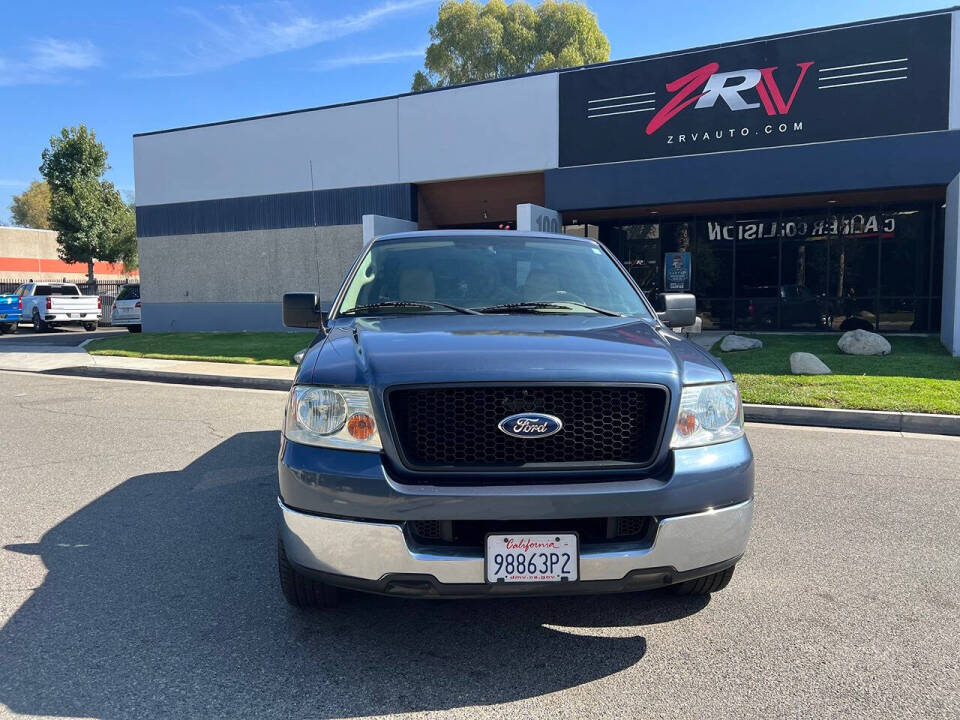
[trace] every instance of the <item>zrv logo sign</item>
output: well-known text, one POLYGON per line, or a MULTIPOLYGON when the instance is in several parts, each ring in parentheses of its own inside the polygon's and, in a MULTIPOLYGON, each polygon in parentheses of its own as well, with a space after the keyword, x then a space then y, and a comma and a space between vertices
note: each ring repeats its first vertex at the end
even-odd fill
POLYGON ((646 126, 646 134, 651 135, 684 109, 695 102, 695 109, 713 108, 721 99, 731 111, 743 111, 763 107, 769 116, 787 115, 812 61, 797 63, 799 73, 788 97, 784 99, 774 74, 778 67, 770 67, 719 73, 720 65, 714 61, 667 84, 665 89, 675 94, 657 113, 646 126), (758 97, 758 102, 749 102, 740 94, 753 89, 758 97))
POLYGON ((560 72, 560 166, 571 166, 820 142, 947 129, 951 15, 943 14, 839 28, 668 56, 560 72))

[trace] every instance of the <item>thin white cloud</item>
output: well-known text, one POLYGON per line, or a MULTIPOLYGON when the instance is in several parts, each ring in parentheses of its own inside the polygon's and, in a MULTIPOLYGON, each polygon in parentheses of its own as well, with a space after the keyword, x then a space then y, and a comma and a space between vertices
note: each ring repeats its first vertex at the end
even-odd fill
POLYGON ((194 28, 190 38, 178 47, 167 45, 163 53, 154 53, 154 57, 145 59, 143 71, 136 73, 139 77, 182 76, 212 71, 244 61, 307 48, 366 30, 394 16, 423 6, 436 4, 436 0, 389 0, 361 12, 330 18, 321 18, 299 10, 289 2, 276 1, 247 6, 226 5, 209 12, 188 8, 180 8, 181 14, 190 20, 194 28))
POLYGON ((362 65, 380 64, 396 62, 411 58, 424 58, 425 48, 420 48, 363 55, 346 56, 327 59, 319 62, 314 69, 318 71, 324 71, 362 65))
POLYGON ((29 185, 29 181, 18 180, 12 179, 8 179, 0 178, 0 187, 12 187, 14 188, 25 187, 29 185))
POLYGON ((102 65, 102 52, 89 40, 61 40, 53 38, 41 38, 28 43, 18 55, 16 59, 0 56, 0 86, 7 86, 27 84, 42 84, 62 82, 70 77, 73 72, 86 70, 102 65))
POLYGON ((55 71, 67 69, 76 70, 81 70, 95 67, 101 64, 101 52, 89 41, 64 41, 51 38, 44 38, 34 42, 31 49, 33 57, 33 64, 39 71, 55 71))

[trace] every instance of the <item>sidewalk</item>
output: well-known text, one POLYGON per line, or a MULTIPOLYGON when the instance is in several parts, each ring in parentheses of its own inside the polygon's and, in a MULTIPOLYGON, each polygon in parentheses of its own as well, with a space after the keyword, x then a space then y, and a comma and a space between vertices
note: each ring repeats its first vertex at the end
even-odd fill
POLYGON ((83 347, 38 346, 5 342, 0 349, 0 370, 6 370, 119 379, 132 379, 186 384, 195 384, 285 391, 289 389, 298 368, 260 365, 101 356, 89 355, 83 347))

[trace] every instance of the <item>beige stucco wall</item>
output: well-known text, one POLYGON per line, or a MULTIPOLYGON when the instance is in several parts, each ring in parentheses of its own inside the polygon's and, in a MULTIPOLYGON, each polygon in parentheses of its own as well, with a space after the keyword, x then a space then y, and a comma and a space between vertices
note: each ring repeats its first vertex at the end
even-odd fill
POLYGON ((0 257, 50 259, 57 259, 57 235, 56 231, 11 227, 0 227, 0 257))

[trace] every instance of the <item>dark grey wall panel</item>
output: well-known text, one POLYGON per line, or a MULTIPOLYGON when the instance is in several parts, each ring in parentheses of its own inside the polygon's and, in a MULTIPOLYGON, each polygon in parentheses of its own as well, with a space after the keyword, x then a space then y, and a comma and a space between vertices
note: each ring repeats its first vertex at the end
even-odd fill
POLYGON ((138 237, 144 237, 304 227, 360 224, 363 214, 377 214, 413 221, 417 220, 416 186, 408 183, 323 190, 145 206, 136 207, 138 237))
POLYGON ((763 149, 566 168, 545 171, 546 206, 560 211, 567 211, 821 193, 917 186, 947 185, 960 171, 960 131, 942 131, 919 134, 813 144, 772 149, 763 149))
MULTIPOLYGON (((175 303, 151 303, 145 300, 142 311, 143 330, 147 332, 233 331, 281 331, 286 329, 282 323, 282 312, 281 303, 191 303, 187 302, 175 303)), ((312 339, 312 334, 306 334, 304 346, 312 339)))

